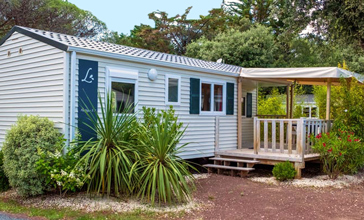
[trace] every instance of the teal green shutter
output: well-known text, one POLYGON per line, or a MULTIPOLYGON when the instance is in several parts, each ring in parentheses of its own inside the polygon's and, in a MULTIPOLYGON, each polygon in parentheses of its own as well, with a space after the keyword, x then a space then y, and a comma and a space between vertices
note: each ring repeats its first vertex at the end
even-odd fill
POLYGON ((247 93, 247 117, 250 117, 251 119, 252 115, 252 106, 253 108, 252 101, 252 93, 247 93))
POLYGON ((200 79, 194 78, 190 78, 190 114, 199 114, 200 112, 200 79))
POLYGON ((234 113, 234 83, 227 83, 226 102, 226 114, 229 115, 233 115, 234 113))

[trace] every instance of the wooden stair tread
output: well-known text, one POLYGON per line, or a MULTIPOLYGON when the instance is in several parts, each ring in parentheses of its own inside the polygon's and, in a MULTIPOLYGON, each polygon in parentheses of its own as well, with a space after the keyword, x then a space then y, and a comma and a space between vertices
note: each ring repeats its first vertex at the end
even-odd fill
POLYGON ((212 157, 214 158, 209 158, 209 160, 223 161, 238 162, 244 163, 257 164, 260 162, 256 160, 246 160, 236 159, 226 158, 216 157, 212 157))
POLYGON ((213 168, 226 169, 237 170, 246 171, 250 171, 255 170, 254 168, 240 167, 227 166, 221 165, 210 164, 207 164, 203 165, 204 167, 213 168))

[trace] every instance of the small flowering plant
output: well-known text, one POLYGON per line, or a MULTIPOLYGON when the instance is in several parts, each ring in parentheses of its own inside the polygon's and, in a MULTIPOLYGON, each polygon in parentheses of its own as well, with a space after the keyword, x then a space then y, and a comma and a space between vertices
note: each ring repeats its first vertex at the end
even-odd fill
POLYGON ((82 188, 84 184, 89 178, 85 173, 86 166, 78 165, 80 166, 75 167, 80 157, 79 153, 74 152, 72 150, 65 154, 60 153, 64 150, 62 148, 58 148, 55 153, 47 152, 47 153, 39 149, 38 148, 38 152, 40 159, 37 163, 37 169, 42 172, 42 174, 46 176, 46 183, 50 186, 55 188, 59 190, 61 196, 63 196, 69 191, 74 192, 82 188))
POLYGON ((359 169, 363 167, 364 163, 364 151, 363 144, 359 138, 357 138, 353 132, 344 131, 339 129, 339 130, 335 132, 325 133, 321 133, 315 136, 311 135, 310 138, 313 144, 314 151, 320 154, 320 158, 323 165, 323 170, 329 177, 333 179, 337 178, 340 174, 351 174, 356 173, 359 169))

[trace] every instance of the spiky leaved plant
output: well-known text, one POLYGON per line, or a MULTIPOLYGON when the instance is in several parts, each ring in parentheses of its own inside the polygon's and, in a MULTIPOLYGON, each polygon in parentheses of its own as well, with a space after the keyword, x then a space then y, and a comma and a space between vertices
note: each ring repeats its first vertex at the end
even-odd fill
POLYGON ((162 202, 182 202, 187 200, 191 197, 192 190, 195 186, 193 177, 189 169, 195 169, 192 165, 181 159, 178 155, 187 144, 178 145, 185 131, 182 127, 182 123, 178 123, 178 118, 174 116, 174 111, 172 108, 167 111, 162 111, 156 114, 155 109, 143 108, 144 116, 144 122, 139 126, 138 135, 138 150, 140 154, 140 159, 134 167, 139 174, 139 187, 137 195, 148 200, 153 204, 157 201, 162 202))
MULTIPOLYGON (((90 179, 88 186, 88 192, 100 193, 110 195, 112 190, 117 197, 121 193, 127 193, 131 191, 134 185, 135 175, 130 171, 137 156, 130 142, 133 138, 132 136, 137 125, 136 118, 136 113, 130 113, 134 107, 132 104, 125 106, 118 115, 114 112, 115 106, 112 93, 108 93, 105 98, 105 102, 103 102, 99 94, 99 100, 101 111, 97 114, 90 114, 89 111, 85 111, 90 122, 83 122, 97 134, 97 139, 84 142, 79 141, 77 144, 83 146, 79 149, 84 153, 79 163, 87 162, 89 166, 88 172, 90 179)), ((90 106, 94 109, 89 99, 89 105, 83 102, 84 106, 90 106)))

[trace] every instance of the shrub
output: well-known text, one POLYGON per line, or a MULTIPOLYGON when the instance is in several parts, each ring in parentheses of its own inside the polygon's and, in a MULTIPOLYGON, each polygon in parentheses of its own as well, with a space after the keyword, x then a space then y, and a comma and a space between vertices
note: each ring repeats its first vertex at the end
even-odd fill
POLYGON ((3 153, 4 152, 0 151, 0 192, 6 191, 10 188, 9 183, 9 181, 6 175, 5 174, 3 167, 3 153))
MULTIPOLYGON (((116 114, 114 112, 113 95, 109 92, 104 103, 99 95, 99 101, 101 108, 101 113, 94 116, 85 111, 88 117, 89 121, 87 125, 94 130, 97 135, 97 140, 92 139, 86 142, 78 141, 80 147, 80 151, 84 154, 77 163, 76 168, 83 167, 85 163, 89 168, 86 175, 90 177, 88 184, 88 192, 93 192, 110 195, 112 190, 117 197, 121 193, 127 193, 131 191, 134 185, 135 176, 130 171, 136 156, 133 149, 129 142, 132 139, 133 131, 136 124, 136 114, 131 114, 133 106, 131 105, 124 107, 122 113, 116 114)), ((91 109, 95 109, 90 102, 91 109)), ((83 103, 85 107, 88 104, 83 103)))
POLYGON ((289 161, 285 161, 287 162, 281 162, 275 165, 272 172, 274 177, 278 180, 281 181, 289 180, 290 179, 294 179, 295 175, 296 175, 296 171, 292 165, 289 161))
POLYGON ((83 166, 79 165, 76 169, 75 166, 80 158, 80 153, 74 147, 65 154, 62 154, 63 149, 60 145, 57 149, 55 153, 48 152, 38 149, 38 155, 40 156, 40 160, 36 163, 37 165, 37 170, 46 176, 46 184, 58 189, 61 195, 65 195, 69 191, 75 192, 77 190, 81 189, 88 177, 85 173, 86 168, 85 163, 83 166))
POLYGON ((178 145, 186 129, 182 129, 182 123, 178 123, 178 118, 174 115, 174 111, 171 107, 168 111, 163 111, 156 113, 155 109, 143 108, 144 114, 144 121, 140 126, 138 139, 139 143, 138 147, 140 158, 136 165, 139 176, 138 186, 140 187, 138 194, 141 198, 146 198, 154 204, 157 199, 160 202, 166 202, 170 203, 175 201, 180 202, 185 201, 189 198, 194 187, 194 179, 189 170, 189 169, 196 169, 177 155, 187 144, 179 146, 178 145))
POLYGON ((61 134, 54 127, 54 123, 46 118, 41 118, 38 116, 19 116, 16 124, 12 126, 6 135, 3 147, 4 157, 4 170, 9 179, 9 182, 11 186, 17 189, 20 196, 32 196, 42 194, 47 187, 46 182, 46 177, 39 172, 36 164, 40 157, 37 152, 38 148, 46 152, 55 152, 55 146, 64 141, 63 140, 61 134))
POLYGON ((320 154, 320 158, 323 165, 323 170, 329 177, 333 179, 337 178, 340 174, 353 174, 357 172, 361 168, 364 166, 364 147, 359 138, 356 137, 353 132, 339 130, 335 132, 319 134, 316 137, 312 136, 310 140, 314 143, 313 148, 316 152, 320 154))

